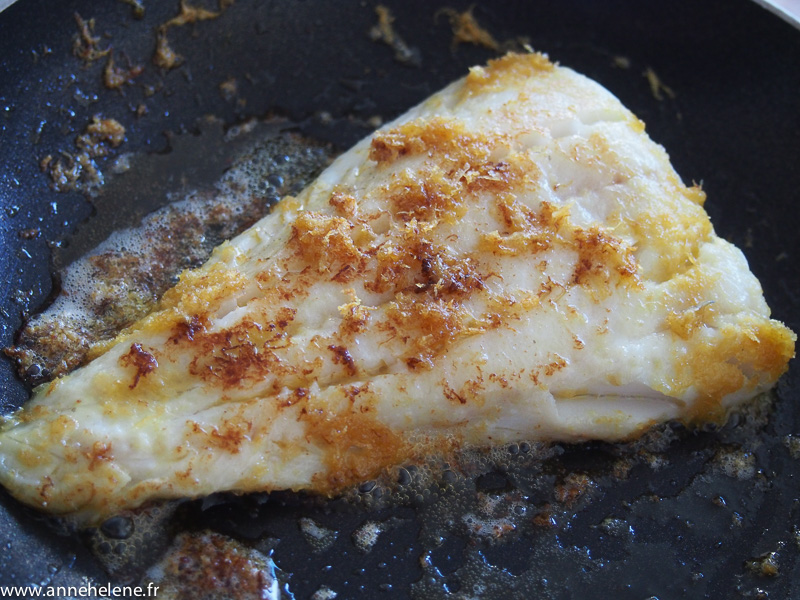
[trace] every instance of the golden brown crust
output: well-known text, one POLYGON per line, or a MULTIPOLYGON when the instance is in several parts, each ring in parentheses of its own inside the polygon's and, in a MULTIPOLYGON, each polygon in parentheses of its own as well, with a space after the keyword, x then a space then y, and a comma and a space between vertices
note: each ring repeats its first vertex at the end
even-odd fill
POLYGON ((508 54, 498 59, 490 60, 487 67, 475 67, 471 69, 466 79, 465 92, 473 95, 498 89, 508 84, 512 81, 534 78, 545 72, 553 72, 556 67, 545 55, 537 53, 523 54, 508 54))
POLYGON ((721 329, 722 338, 711 345, 701 336, 690 335, 686 353, 680 356, 677 361, 678 378, 671 389, 671 393, 692 388, 698 390, 699 397, 691 411, 690 420, 697 423, 724 420, 727 412, 719 399, 738 390, 777 380, 785 371, 788 360, 794 356, 795 337, 788 329, 776 327, 772 324, 745 320, 735 325, 727 325, 721 329))
MULTIPOLYGON (((334 415, 326 415, 324 411, 310 411, 306 416, 308 424, 307 435, 309 440, 321 445, 324 450, 326 470, 314 477, 312 484, 313 489, 321 494, 332 495, 338 493, 351 486, 377 477, 384 469, 402 462, 411 456, 411 447, 409 443, 367 412, 356 410, 348 411, 334 415)), ((351 394, 366 393, 357 387, 351 389, 351 394)))

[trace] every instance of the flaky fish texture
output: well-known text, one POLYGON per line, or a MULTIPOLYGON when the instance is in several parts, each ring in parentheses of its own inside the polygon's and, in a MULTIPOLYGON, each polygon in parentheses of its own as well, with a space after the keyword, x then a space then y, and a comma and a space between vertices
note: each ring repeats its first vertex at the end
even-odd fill
POLYGON ((795 335, 773 319, 741 251, 716 236, 703 206, 704 192, 683 184, 662 148, 647 137, 643 124, 603 87, 539 54, 510 55, 477 68, 339 157, 310 187, 217 251, 204 267, 185 273, 152 314, 93 352, 94 359, 81 369, 36 390, 31 402, 7 421, 0 435, 0 481, 23 502, 90 524, 153 499, 195 497, 218 491, 308 490, 330 495, 397 464, 468 445, 493 445, 520 440, 626 440, 667 419, 692 423, 723 420, 731 408, 774 385, 793 355, 795 335))

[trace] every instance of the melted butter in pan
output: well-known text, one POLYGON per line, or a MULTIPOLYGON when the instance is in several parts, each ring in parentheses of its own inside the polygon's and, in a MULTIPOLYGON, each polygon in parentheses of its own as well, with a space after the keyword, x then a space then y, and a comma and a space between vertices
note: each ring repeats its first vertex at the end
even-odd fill
POLYGON ((283 195, 300 191, 329 161, 331 150, 291 132, 287 123, 252 123, 223 133, 219 122, 206 123, 200 138, 187 134, 173 139, 170 154, 122 160, 116 180, 107 184, 94 202, 97 214, 63 255, 70 259, 74 247, 90 250, 85 256, 77 257, 61 274, 61 291, 47 310, 31 319, 20 332, 15 346, 6 352, 16 360, 20 376, 33 385, 46 382, 83 364, 92 344, 113 338, 119 331, 148 313, 183 270, 201 265, 219 243, 238 234, 264 216, 283 195), (165 206, 145 216, 145 210, 167 202, 165 206), (177 187, 181 190, 166 196, 163 190, 177 187), (222 174, 216 182, 211 174, 222 174))

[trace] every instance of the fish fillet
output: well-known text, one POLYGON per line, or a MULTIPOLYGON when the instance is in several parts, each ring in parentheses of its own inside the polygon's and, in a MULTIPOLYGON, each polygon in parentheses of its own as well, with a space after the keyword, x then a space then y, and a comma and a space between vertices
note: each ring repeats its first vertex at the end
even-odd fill
POLYGON ((689 423, 724 420, 730 409, 773 385, 794 353, 794 334, 770 316, 759 285, 740 251, 714 234, 699 187, 686 187, 670 165, 666 152, 646 135, 643 124, 602 86, 537 54, 507 56, 477 68, 343 154, 313 184, 235 239, 219 247, 204 267, 186 272, 153 312, 112 341, 93 348, 91 363, 36 390, 32 399, 6 422, 0 433, 0 482, 18 499, 86 525, 154 499, 196 497, 223 490, 242 492, 290 489, 332 494, 395 465, 470 445, 495 445, 522 439, 577 441, 630 439, 659 422, 676 419, 689 423))

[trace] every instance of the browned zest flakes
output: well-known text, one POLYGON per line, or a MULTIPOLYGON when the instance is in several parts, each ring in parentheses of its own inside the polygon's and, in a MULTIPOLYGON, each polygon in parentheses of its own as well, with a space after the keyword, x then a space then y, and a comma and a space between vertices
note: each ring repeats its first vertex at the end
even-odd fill
POLYGON ((100 48, 99 45, 101 40, 100 36, 94 35, 95 25, 95 19, 84 20, 77 12, 74 15, 79 30, 73 39, 73 54, 88 64, 94 61, 104 57, 110 53, 110 48, 100 48))
POLYGON ((123 366, 130 366, 135 369, 135 373, 133 381, 130 385, 130 389, 136 388, 141 378, 146 376, 151 373, 158 367, 158 363, 155 357, 149 352, 143 349, 141 344, 135 343, 131 344, 129 352, 121 357, 119 361, 123 366))

